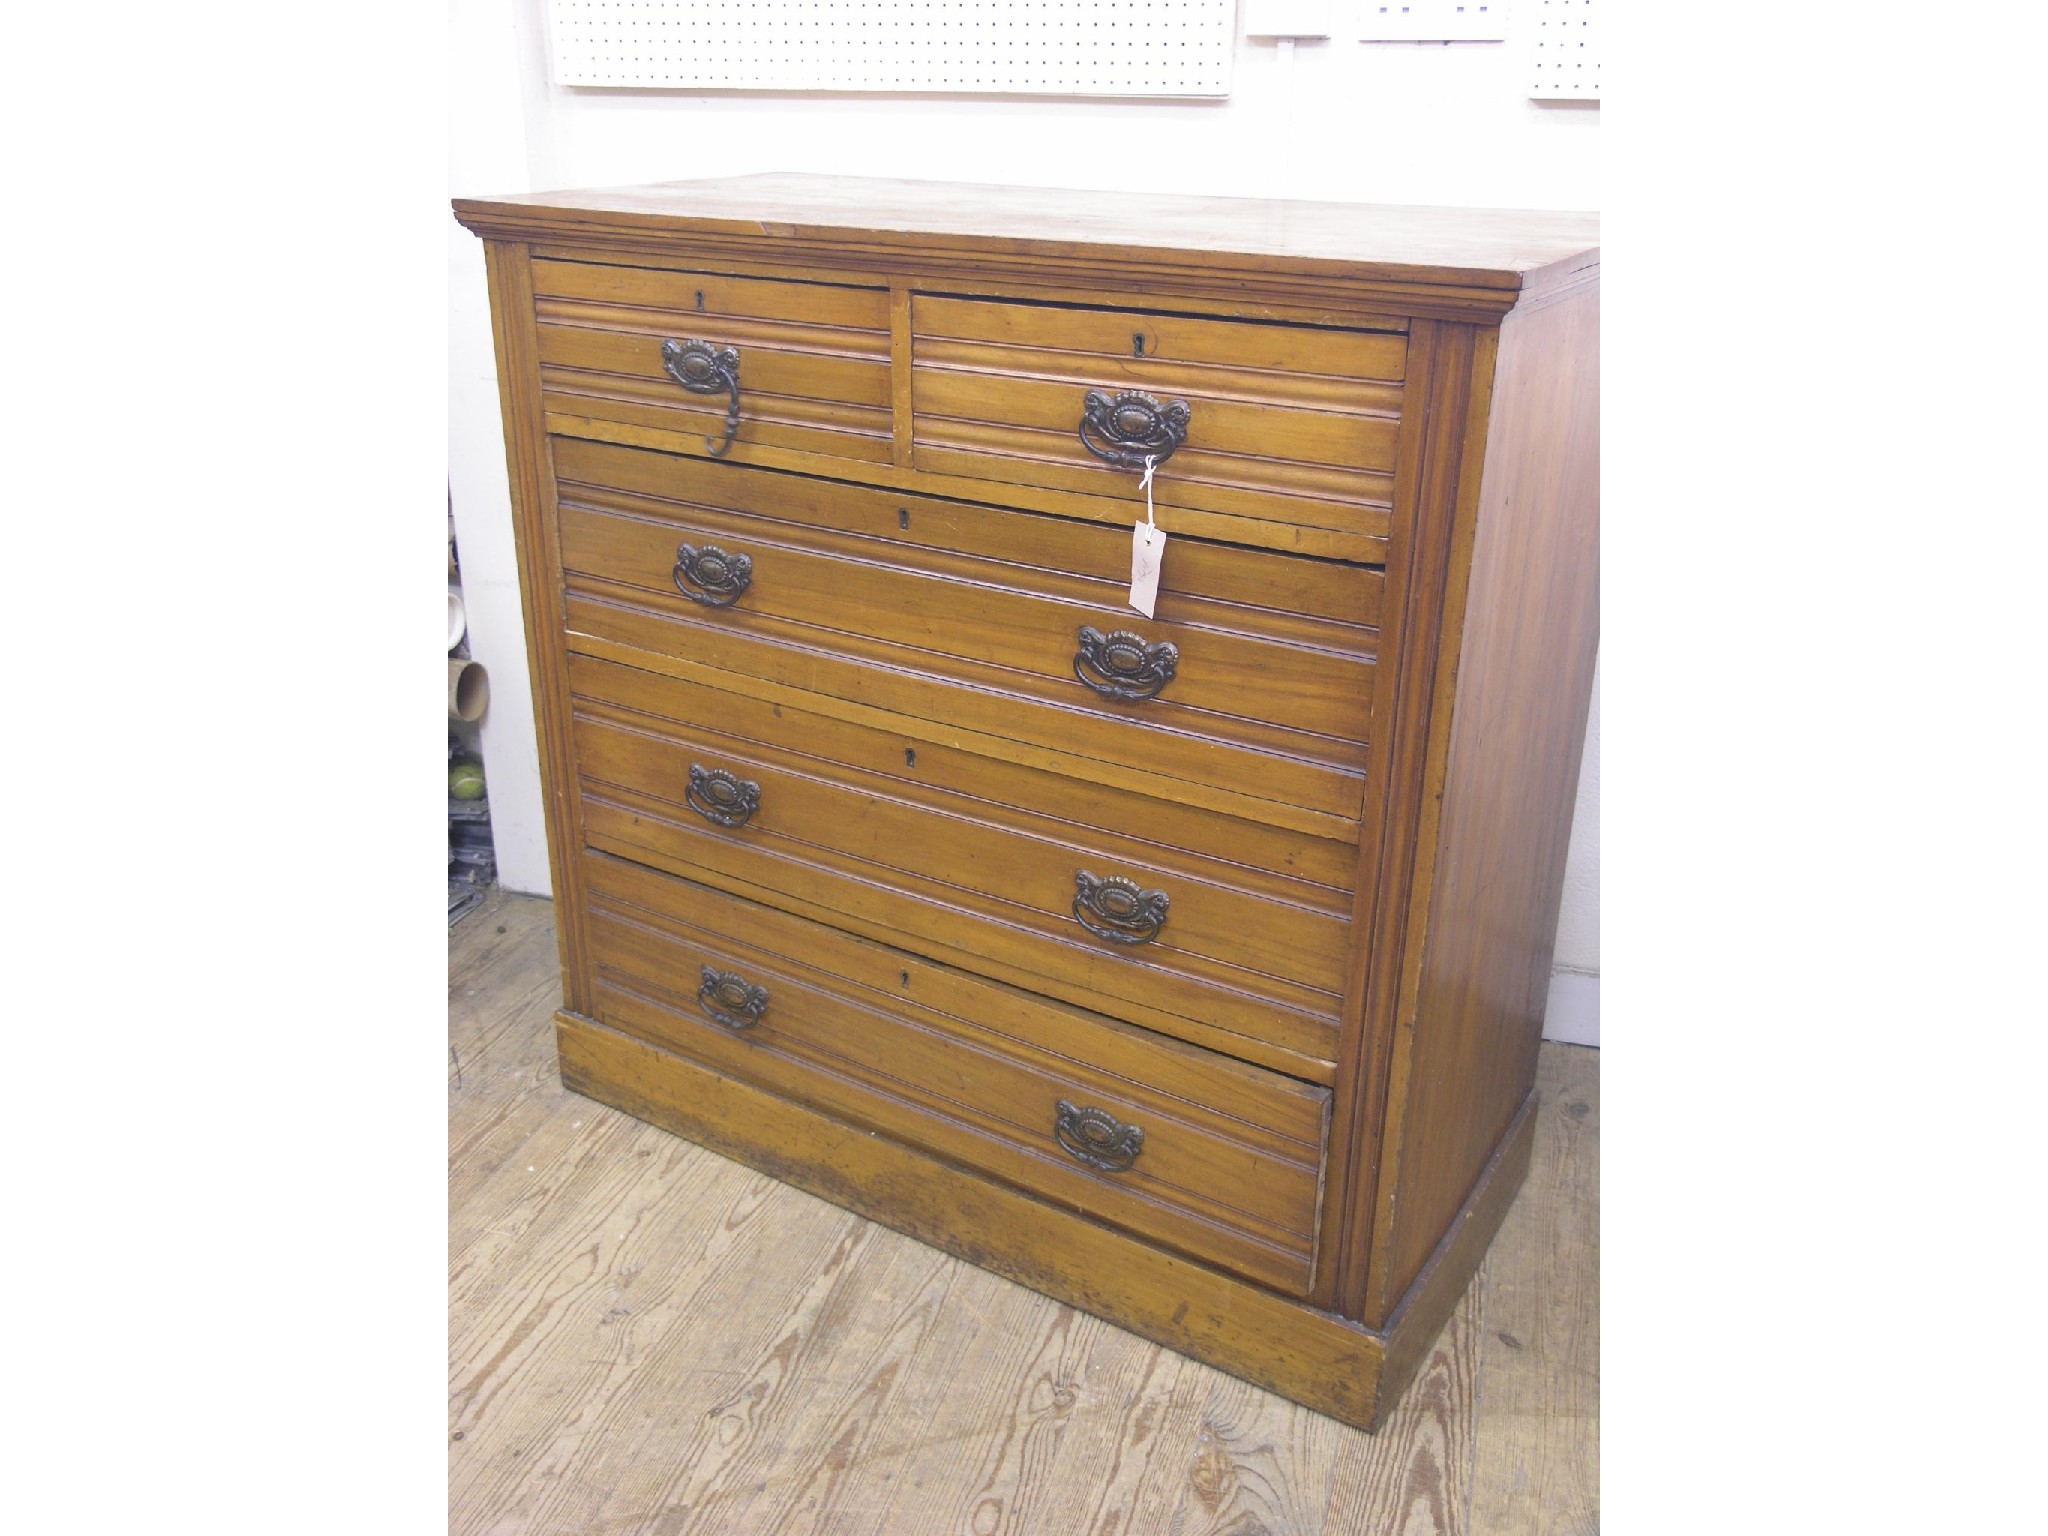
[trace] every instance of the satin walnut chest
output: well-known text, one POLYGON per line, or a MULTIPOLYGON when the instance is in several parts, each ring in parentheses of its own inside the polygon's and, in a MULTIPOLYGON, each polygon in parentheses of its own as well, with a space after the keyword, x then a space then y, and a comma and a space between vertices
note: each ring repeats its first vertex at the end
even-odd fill
POLYGON ((561 945, 560 1067, 568 1086, 1356 1426, 1376 1424, 1450 1313, 1528 1166, 1532 1086, 1597 637, 1597 227, 1589 216, 1073 193, 784 175, 457 202, 486 247, 561 945), (1128 605, 1147 464, 1154 521, 1168 535, 1152 614, 1128 605))

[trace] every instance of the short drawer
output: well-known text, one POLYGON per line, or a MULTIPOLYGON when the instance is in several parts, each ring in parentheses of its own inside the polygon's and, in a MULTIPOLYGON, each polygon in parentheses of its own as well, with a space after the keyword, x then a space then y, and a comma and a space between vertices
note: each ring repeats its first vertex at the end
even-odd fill
MULTIPOLYGON (((667 495, 619 487, 618 451, 557 445, 558 515, 570 630, 611 642, 1098 759, 1352 822, 1359 816, 1373 699, 1379 571, 1241 550, 1241 561, 1188 559, 1190 585, 1163 598, 1152 620, 1127 608, 1129 533, 1082 523, 954 503, 909 502, 860 489, 759 472, 706 484, 699 465, 667 461, 667 495), (1233 589, 1254 584, 1277 600, 1292 575, 1301 611, 1242 602, 1233 589), (1105 580, 1103 540, 1122 545, 1123 582, 1105 580)), ((1183 551, 1168 549, 1169 575, 1183 551)))
POLYGON ((881 463, 894 457, 888 301, 884 290, 537 259, 532 265, 543 407, 550 432, 627 438, 689 455, 719 451, 742 463, 757 446, 881 463), (736 404, 734 435, 726 446, 728 420, 736 404))
POLYGON ((1042 988, 1088 1007, 1250 1054, 1256 1044, 1322 1063, 1333 1059, 1350 928, 1348 893, 1270 877, 1036 812, 863 771, 808 755, 792 745, 748 741, 609 702, 659 691, 662 679, 634 683, 631 668, 582 669, 572 717, 587 842, 611 853, 660 863, 719 886, 794 902, 836 921, 858 921, 971 969, 1042 988))
POLYGON ((1387 537, 1408 349, 1406 335, 1113 310, 916 295, 912 309, 913 462, 922 471, 1103 495, 1133 496, 1145 452, 1159 459, 1153 493, 1158 505, 1387 537))
POLYGON ((1169 1041, 681 880, 590 853, 583 858, 596 1013, 600 1020, 743 1080, 924 1148, 1202 1260, 1296 1295, 1312 1284, 1328 1091, 1169 1041))

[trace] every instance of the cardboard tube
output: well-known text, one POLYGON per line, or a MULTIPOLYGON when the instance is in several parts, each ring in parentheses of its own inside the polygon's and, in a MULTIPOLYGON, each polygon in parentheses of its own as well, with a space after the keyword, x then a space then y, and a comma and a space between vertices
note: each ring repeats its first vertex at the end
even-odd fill
POLYGON ((474 723, 485 711, 488 700, 487 676, 483 667, 475 661, 451 658, 448 663, 449 673, 449 714, 451 719, 474 723))
POLYGON ((466 614, 461 595, 455 588, 451 587, 448 593, 448 648, 451 653, 466 635, 466 614))

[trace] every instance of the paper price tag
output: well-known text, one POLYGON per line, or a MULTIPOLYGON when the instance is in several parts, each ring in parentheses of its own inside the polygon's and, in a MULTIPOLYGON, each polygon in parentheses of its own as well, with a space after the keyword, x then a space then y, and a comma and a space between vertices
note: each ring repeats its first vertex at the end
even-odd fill
POLYGON ((1132 554, 1132 577, 1129 605, 1148 618, 1153 618, 1163 552, 1167 537, 1164 531, 1149 523, 1139 523, 1134 527, 1132 554))
POLYGON ((1129 605, 1148 618, 1153 618, 1166 534, 1154 523, 1151 487, 1155 469, 1155 459, 1148 454, 1140 486, 1146 491, 1146 520, 1133 528, 1132 577, 1129 605))

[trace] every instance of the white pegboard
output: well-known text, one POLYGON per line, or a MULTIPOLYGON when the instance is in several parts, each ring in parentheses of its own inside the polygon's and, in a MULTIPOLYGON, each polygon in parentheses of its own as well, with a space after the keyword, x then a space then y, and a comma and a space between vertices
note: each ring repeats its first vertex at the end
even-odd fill
POLYGON ((618 88, 815 90, 1195 97, 1228 95, 1235 32, 1235 0, 548 0, 554 81, 561 85, 618 88))
POLYGON ((1532 83, 1529 94, 1538 99, 1600 100, 1600 56, 1596 7, 1591 0, 1522 0, 1519 9, 1520 30, 1527 36, 1532 83))

